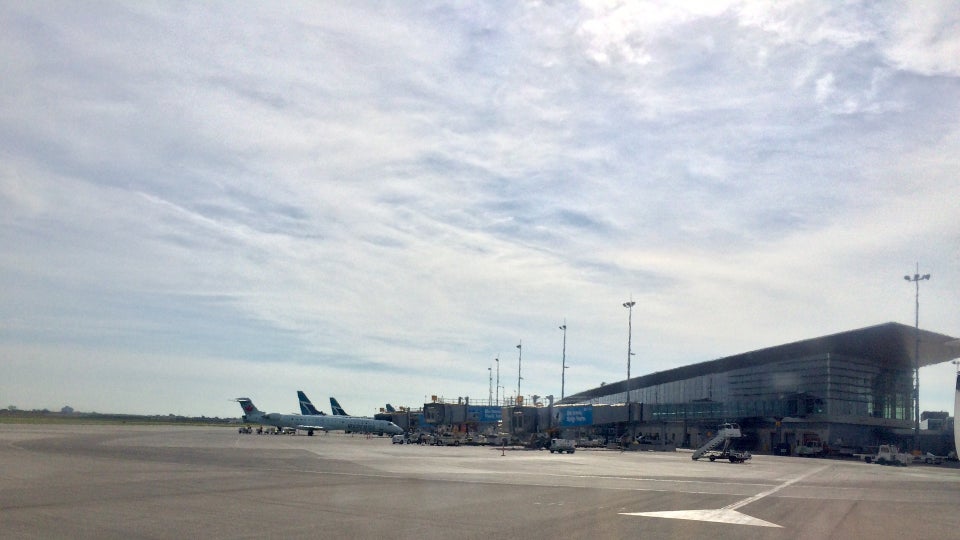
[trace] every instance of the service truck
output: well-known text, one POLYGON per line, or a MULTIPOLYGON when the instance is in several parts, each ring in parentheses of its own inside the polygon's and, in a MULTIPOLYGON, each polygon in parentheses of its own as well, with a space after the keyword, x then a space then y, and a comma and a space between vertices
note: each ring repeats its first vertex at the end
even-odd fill
POLYGON ((552 453, 561 453, 566 452, 570 454, 574 453, 575 449, 575 440, 554 438, 550 441, 549 450, 552 453))
POLYGON ((803 457, 819 457, 824 455, 824 449, 821 441, 817 438, 809 438, 798 445, 796 451, 798 456, 803 457))
POLYGON ((913 459, 912 455, 900 452, 898 447, 894 445, 883 444, 879 446, 876 454, 863 456, 864 461, 868 463, 876 463, 882 465, 907 466, 913 459))

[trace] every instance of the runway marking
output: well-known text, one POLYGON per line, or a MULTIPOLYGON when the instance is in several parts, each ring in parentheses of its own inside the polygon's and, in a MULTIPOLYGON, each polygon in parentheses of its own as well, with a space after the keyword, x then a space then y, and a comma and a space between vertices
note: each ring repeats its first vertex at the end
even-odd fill
POLYGON ((782 526, 747 515, 737 511, 738 508, 757 501, 781 490, 809 476, 821 472, 830 467, 827 465, 807 472, 766 491, 726 506, 720 509, 713 509, 623 513, 621 515, 665 518, 670 519, 680 519, 767 527, 782 528, 782 526))

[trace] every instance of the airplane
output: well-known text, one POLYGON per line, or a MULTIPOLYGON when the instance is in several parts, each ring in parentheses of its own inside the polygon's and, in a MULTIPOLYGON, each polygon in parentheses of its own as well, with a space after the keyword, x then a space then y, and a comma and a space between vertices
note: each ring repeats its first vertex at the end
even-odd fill
POLYGON ((333 415, 345 416, 349 416, 334 397, 330 397, 330 403, 333 415))
MULTIPOLYGON (((301 412, 304 414, 314 414, 325 415, 325 413, 316 409, 316 408, 302 390, 298 390, 298 397, 300 401, 301 412)), ((336 400, 330 397, 333 416, 348 416, 336 400)), ((352 432, 348 430, 343 431, 348 434, 352 432)))
MULTIPOLYGON (((326 414, 318 411, 303 391, 298 391, 298 397, 300 401, 301 410, 303 414, 326 414)), ((338 402, 335 397, 330 397, 331 408, 334 416, 349 416, 338 402)), ((395 412, 392 407, 388 403, 388 408, 393 412, 395 412)), ((354 418, 369 418, 369 417, 352 417, 354 418)), ((349 433, 352 431, 345 431, 345 433, 349 433)))
MULTIPOLYGON (((300 405, 301 413, 305 415, 326 415, 326 413, 318 410, 312 403, 302 390, 298 390, 297 393, 300 405)), ((347 414, 339 404, 336 399, 331 397, 331 408, 334 416, 352 416, 347 414)))
POLYGON ((403 429, 390 421, 346 416, 318 415, 305 415, 270 413, 265 413, 257 409, 249 397, 236 398, 244 413, 242 420, 248 423, 258 423, 272 426, 283 429, 288 428, 307 432, 308 436, 312 436, 315 431, 331 431, 340 430, 348 432, 360 432, 386 434, 403 434, 403 429))
MULTIPOLYGON (((349 416, 335 398, 333 397, 330 398, 331 408, 334 415, 338 415, 349 416)), ((384 410, 388 413, 393 413, 398 411, 394 408, 391 404, 387 403, 384 410)))
POLYGON ((301 414, 306 415, 327 415, 324 412, 317 410, 309 399, 302 390, 298 390, 297 393, 301 410, 301 414))

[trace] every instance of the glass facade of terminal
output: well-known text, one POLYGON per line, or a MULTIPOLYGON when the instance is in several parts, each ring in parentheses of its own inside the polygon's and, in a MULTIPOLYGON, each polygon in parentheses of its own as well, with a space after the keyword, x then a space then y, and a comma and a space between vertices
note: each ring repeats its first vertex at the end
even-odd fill
MULTIPOLYGON (((629 401, 643 403, 645 419, 659 421, 729 420, 756 417, 828 417, 833 420, 848 420, 854 422, 867 418, 912 421, 912 369, 900 367, 884 367, 875 361, 828 353, 779 361, 718 373, 712 373, 631 390, 629 401)), ((627 401, 626 391, 594 398, 590 402, 600 404, 613 404, 627 401)))

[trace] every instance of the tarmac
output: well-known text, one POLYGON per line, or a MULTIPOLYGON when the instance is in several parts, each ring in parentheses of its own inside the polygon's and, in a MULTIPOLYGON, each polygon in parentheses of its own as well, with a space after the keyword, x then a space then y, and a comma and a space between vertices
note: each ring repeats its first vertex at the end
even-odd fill
POLYGON ((958 537, 960 529, 960 469, 941 466, 888 467, 852 461, 766 456, 756 456, 745 464, 690 460, 690 453, 624 452, 602 449, 581 449, 572 454, 495 447, 393 445, 389 437, 335 434, 308 436, 238 434, 236 429, 212 427, 45 425, 0 425, 0 538, 415 538, 419 539, 530 538, 709 538, 713 539, 786 538, 902 539, 958 537))

